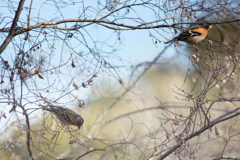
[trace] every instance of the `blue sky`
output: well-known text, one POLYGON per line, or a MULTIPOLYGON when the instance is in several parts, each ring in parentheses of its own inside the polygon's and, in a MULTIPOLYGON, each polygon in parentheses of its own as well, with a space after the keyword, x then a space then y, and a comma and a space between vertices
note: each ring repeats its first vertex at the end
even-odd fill
MULTIPOLYGON (((117 55, 128 61, 132 63, 136 63, 144 61, 151 61, 166 45, 162 43, 155 44, 153 38, 149 36, 150 32, 156 37, 160 39, 163 42, 168 40, 159 35, 153 30, 137 30, 123 31, 117 32, 106 28, 101 26, 95 26, 93 25, 87 28, 87 32, 90 33, 92 39, 99 42, 103 41, 113 46, 117 47, 118 50, 117 55), (121 44, 117 39, 120 34, 121 44)), ((45 21, 49 21, 56 17, 60 19, 65 18, 65 19, 72 18, 76 18, 81 12, 79 6, 84 5, 80 3, 67 7, 59 8, 61 15, 59 13, 56 8, 50 5, 56 5, 50 1, 33 1, 33 9, 31 13, 32 17, 31 25, 33 25, 38 22, 45 21)), ((136 17, 136 12, 144 21, 152 21, 156 20, 156 16, 150 10, 142 11, 143 8, 136 8, 135 11, 137 12, 130 11, 126 16, 132 17, 136 17)), ((93 8, 97 8, 97 1, 85 1, 84 6, 89 6, 89 10, 88 15, 92 14, 92 18, 94 18, 96 14, 93 8)), ((164 59, 170 57, 170 61, 172 56, 175 56, 175 49, 171 48, 168 52, 164 57, 164 59)), ((170 40, 174 35, 165 33, 160 29, 155 29, 170 40)), ((105 45, 100 45, 99 49, 108 51, 111 49, 105 45)), ((90 45, 92 41, 85 31, 85 37, 90 45)), ((28 12, 23 12, 21 18, 26 20, 28 12)), ((25 4, 29 5, 31 0, 27 0, 25 4)), ((6 15, 11 13, 6 11, 2 12, 6 15)), ((12 49, 10 45, 9 47, 10 51, 12 49)), ((186 63, 180 63, 180 66, 186 63)), ((165 22, 160 22, 161 25, 165 22)), ((4 10, 7 8, 0 8, 4 10)), ((59 50, 61 46, 59 43, 59 50)), ((160 11, 159 14, 163 14, 160 11)), ((170 30, 166 30, 171 33, 170 30)), ((10 52, 7 49, 6 52, 10 52)), ((180 62, 183 60, 182 57, 180 62)), ((174 47, 173 43, 172 47, 174 47)), ((179 64, 179 62, 176 63, 179 64)))

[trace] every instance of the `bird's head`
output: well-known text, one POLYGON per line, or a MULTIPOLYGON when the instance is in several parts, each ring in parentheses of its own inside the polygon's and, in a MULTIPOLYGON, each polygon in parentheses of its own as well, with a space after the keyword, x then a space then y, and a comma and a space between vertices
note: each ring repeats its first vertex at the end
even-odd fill
POLYGON ((76 121, 76 127, 77 125, 79 129, 83 124, 84 122, 84 119, 79 115, 78 114, 76 121))
POLYGON ((208 30, 209 29, 212 27, 208 22, 205 22, 202 24, 203 28, 204 28, 208 30))

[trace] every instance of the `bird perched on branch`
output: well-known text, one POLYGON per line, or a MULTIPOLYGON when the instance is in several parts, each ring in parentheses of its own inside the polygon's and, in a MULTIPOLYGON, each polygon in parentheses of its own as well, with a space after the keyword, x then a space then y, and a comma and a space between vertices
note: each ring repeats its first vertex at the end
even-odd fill
POLYGON ((60 107, 62 106, 57 106, 49 105, 49 107, 44 107, 43 110, 46 110, 54 114, 57 119, 64 125, 71 125, 78 126, 78 129, 80 129, 80 128, 83 124, 84 123, 84 119, 78 114, 73 111, 73 110, 66 108, 60 107))
POLYGON ((200 25, 195 25, 191 27, 187 30, 183 32, 179 35, 173 38, 172 40, 165 42, 165 44, 172 42, 179 41, 183 41, 189 44, 196 44, 200 42, 205 39, 205 38, 207 35, 208 31, 212 26, 209 24, 205 22, 206 23, 204 23, 200 25))

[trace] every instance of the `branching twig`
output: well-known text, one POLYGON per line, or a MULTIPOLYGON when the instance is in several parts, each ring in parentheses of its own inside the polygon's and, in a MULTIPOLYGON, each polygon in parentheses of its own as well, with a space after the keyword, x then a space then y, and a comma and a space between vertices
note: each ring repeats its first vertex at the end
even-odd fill
POLYGON ((8 35, 2 44, 1 43, 0 50, 0 54, 2 53, 11 41, 15 34, 15 30, 17 25, 17 23, 19 19, 21 12, 22 11, 25 0, 20 0, 17 11, 16 10, 15 16, 12 22, 12 24, 10 30, 7 31, 9 32, 8 35))
POLYGON ((213 126, 221 122, 228 120, 237 116, 240 115, 240 112, 237 112, 240 108, 239 106, 238 108, 234 109, 211 121, 208 125, 201 128, 197 131, 191 134, 182 140, 182 143, 174 146, 171 148, 169 148, 169 150, 158 158, 158 160, 161 160, 165 158, 169 155, 171 154, 183 144, 183 142, 185 142, 196 136, 197 136, 213 126), (235 114, 232 114, 233 113, 235 114), (231 114, 233 115, 230 115, 231 114), (225 117, 227 118, 224 118, 225 117))

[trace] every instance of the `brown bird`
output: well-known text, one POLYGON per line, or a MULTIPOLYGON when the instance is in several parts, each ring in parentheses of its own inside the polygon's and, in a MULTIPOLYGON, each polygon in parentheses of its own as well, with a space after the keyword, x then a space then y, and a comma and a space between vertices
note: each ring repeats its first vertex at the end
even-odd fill
POLYGON ((183 41, 190 44, 195 44, 200 42, 205 39, 205 38, 207 35, 208 31, 212 26, 205 22, 201 25, 195 25, 191 27, 187 30, 183 32, 179 35, 173 38, 172 40, 165 42, 165 44, 172 42, 179 41, 183 41))
POLYGON ((57 106, 49 105, 48 109, 47 107, 43 108, 43 110, 46 110, 54 114, 57 119, 64 125, 71 125, 78 126, 78 129, 80 129, 80 128, 83 124, 84 123, 84 119, 78 114, 73 111, 73 110, 66 108, 60 107, 62 106, 57 106))

